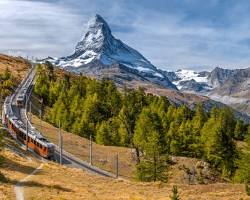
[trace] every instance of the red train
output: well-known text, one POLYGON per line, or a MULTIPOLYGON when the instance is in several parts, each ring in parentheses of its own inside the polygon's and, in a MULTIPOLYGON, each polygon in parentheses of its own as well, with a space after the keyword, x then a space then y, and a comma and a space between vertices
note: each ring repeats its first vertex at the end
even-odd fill
POLYGON ((34 128, 30 128, 31 130, 26 131, 26 125, 15 116, 12 110, 11 103, 11 97, 7 97, 5 100, 3 108, 3 112, 2 121, 4 125, 8 128, 12 136, 23 144, 27 146, 28 146, 28 148, 32 150, 41 156, 48 159, 54 159, 54 145, 48 141, 34 128))

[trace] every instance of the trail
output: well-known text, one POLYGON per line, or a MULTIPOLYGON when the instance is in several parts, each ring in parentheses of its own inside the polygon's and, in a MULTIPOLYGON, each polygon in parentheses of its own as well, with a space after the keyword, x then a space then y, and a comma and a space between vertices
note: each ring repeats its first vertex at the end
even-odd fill
POLYGON ((25 183, 27 181, 35 174, 40 170, 43 168, 43 162, 42 164, 27 176, 21 180, 15 185, 14 190, 14 191, 16 195, 16 200, 24 200, 25 198, 24 199, 24 194, 23 183, 25 183))

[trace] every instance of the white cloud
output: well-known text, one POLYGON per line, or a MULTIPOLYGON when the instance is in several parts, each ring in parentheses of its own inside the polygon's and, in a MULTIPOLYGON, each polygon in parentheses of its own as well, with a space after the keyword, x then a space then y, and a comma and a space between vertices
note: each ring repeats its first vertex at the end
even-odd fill
MULTIPOLYGON (((203 22, 198 23, 191 20, 186 20, 186 13, 178 12, 158 12, 150 8, 146 8, 140 5, 123 0, 110 1, 100 0, 95 1, 89 0, 56 0, 46 1, 42 0, 38 1, 24 0, 0 0, 0 52, 8 52, 9 49, 19 51, 27 54, 41 57, 52 56, 62 56, 70 54, 73 51, 76 44, 83 35, 87 22, 91 15, 98 13, 104 16, 104 17, 114 30, 114 35, 139 51, 157 67, 162 67, 166 69, 175 69, 183 66, 188 67, 201 69, 201 65, 205 67, 221 65, 227 67, 244 67, 250 64, 250 48, 247 44, 250 34, 250 26, 246 15, 241 15, 241 11, 245 8, 241 6, 237 6, 230 10, 230 19, 233 25, 229 26, 219 27, 203 22)), ((217 0, 215 0, 211 6, 216 6, 217 0)))
POLYGON ((83 28, 82 24, 85 24, 79 17, 64 7, 58 6, 55 4, 43 2, 19 0, 1 0, 0 5, 0 52, 8 52, 9 50, 16 51, 14 50, 21 51, 26 54, 37 56, 54 55, 58 55, 58 53, 63 53, 62 48, 72 51, 74 44, 79 38, 83 28))

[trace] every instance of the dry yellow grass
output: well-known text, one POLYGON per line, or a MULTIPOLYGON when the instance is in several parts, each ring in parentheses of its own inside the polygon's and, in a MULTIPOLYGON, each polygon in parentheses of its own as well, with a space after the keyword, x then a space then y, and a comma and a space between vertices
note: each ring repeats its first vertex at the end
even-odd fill
MULTIPOLYGON (((95 200, 99 199, 102 200, 143 200, 155 200, 159 199, 164 200, 170 199, 171 194, 172 184, 152 183, 140 183, 100 177, 85 172, 78 169, 72 169, 59 166, 60 165, 49 163, 51 164, 46 164, 40 173, 33 177, 32 181, 36 183, 46 185, 46 186, 51 185, 51 187, 32 187, 26 188, 25 193, 27 199, 45 200, 46 199, 72 199, 76 200, 80 199, 95 200)), ((248 199, 245 193, 243 185, 223 184, 213 184, 211 185, 178 185, 179 194, 182 200, 210 200, 208 199, 217 200, 237 200, 241 198, 248 199)))
MULTIPOLYGON (((57 200, 61 199, 70 200, 94 200, 98 199, 103 200, 164 200, 170 199, 173 184, 164 184, 159 182, 153 183, 142 183, 123 180, 118 180, 94 175, 79 169, 68 168, 52 162, 49 162, 44 164, 43 168, 34 175, 26 182, 24 184, 24 192, 26 200, 57 200)), ((14 185, 33 171, 37 167, 40 165, 40 161, 37 160, 30 155, 19 149, 20 153, 25 154, 25 156, 19 155, 5 149, 0 152, 0 156, 6 158, 0 167, 0 171, 8 181, 0 184, 0 199, 7 199, 5 200, 15 199, 14 189, 14 185), (26 159, 27 155, 31 159, 26 159)), ((249 199, 244 190, 244 185, 239 184, 235 184, 215 183, 217 184, 198 185, 177 184, 180 196, 182 200, 237 200, 241 198, 245 200, 249 199)), ((13 142, 8 139, 8 144, 16 146, 13 142)))
MULTIPOLYGON (((117 153, 119 154, 119 169, 120 175, 126 178, 132 178, 133 172, 135 169, 135 156, 132 149, 120 147, 108 146, 99 145, 93 142, 93 164, 102 168, 108 171, 115 173, 115 161, 117 153)), ((63 140, 63 145, 65 150, 71 153, 77 157, 86 161, 89 161, 89 140, 74 134, 62 130, 63 140)), ((33 114, 32 119, 33 125, 47 137, 52 143, 58 144, 58 129, 48 123, 43 121, 41 124, 39 119, 33 114)))
MULTIPOLYGON (((39 200, 52 199, 58 200, 59 199, 75 199, 73 200, 81 199, 94 200, 98 199, 107 200, 116 199, 123 200, 144 200, 142 199, 153 200, 161 199, 168 200, 171 195, 172 184, 152 183, 140 183, 120 180, 116 180, 109 178, 99 177, 96 175, 90 174, 81 170, 64 167, 54 163, 46 163, 40 172, 39 172, 30 178, 28 182, 25 183, 25 199, 39 200)), ((179 184, 178 186, 180 198, 183 200, 199 199, 204 200, 237 200, 242 198, 246 200, 249 199, 245 193, 243 185, 237 184, 223 184, 201 185, 191 185, 179 184)), ((0 187, 0 199, 15 199, 14 192, 14 184, 19 180, 25 177, 39 165, 39 161, 33 160, 29 161, 24 158, 14 154, 8 151, 4 150, 0 154, 6 158, 4 164, 1 168, 1 171, 10 182, 1 184, 0 187)))
MULTIPOLYGON (((8 200, 11 199, 15 199, 14 188, 14 187, 17 182, 25 177, 33 171, 39 164, 35 159, 31 159, 31 160, 21 156, 17 155, 14 153, 8 150, 3 150, 1 151, 0 152, 0 156, 4 158, 4 161, 2 165, 0 165, 0 170, 1 174, 5 176, 5 181, 1 182, 0 180, 0 199, 4 199, 8 200)), ((25 183, 30 185, 30 182, 25 183)))
POLYGON ((7 67, 11 71, 13 76, 15 77, 19 80, 22 80, 24 77, 26 73, 30 67, 30 65, 25 59, 18 57, 14 57, 1 54, 0 55, 0 73, 4 71, 7 67))

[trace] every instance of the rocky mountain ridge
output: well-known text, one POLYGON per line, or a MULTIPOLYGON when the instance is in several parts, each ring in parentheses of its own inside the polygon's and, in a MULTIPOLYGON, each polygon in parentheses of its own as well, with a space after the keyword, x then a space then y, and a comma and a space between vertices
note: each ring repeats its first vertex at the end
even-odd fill
POLYGON ((120 73, 115 75, 114 70, 109 74, 109 78, 113 79, 116 83, 118 75, 118 82, 125 82, 129 79, 134 79, 138 80, 147 81, 172 89, 176 89, 176 87, 161 70, 159 70, 153 65, 137 51, 124 43, 120 40, 116 39, 112 34, 111 30, 108 25, 103 18, 99 15, 95 15, 88 23, 88 29, 85 35, 81 41, 76 45, 75 51, 71 56, 64 57, 57 59, 50 58, 49 61, 58 66, 66 70, 71 71, 78 73, 83 73, 88 75, 101 76, 111 69, 110 66, 115 66, 116 70, 121 71, 125 73, 128 72, 129 76, 120 76, 120 73), (123 81, 123 77, 125 78, 123 81))
POLYGON ((209 97, 214 100, 227 104, 249 115, 250 115, 250 68, 242 69, 235 69, 235 70, 216 67, 215 69, 210 72, 195 72, 191 70, 180 70, 175 72, 177 79, 173 82, 177 87, 180 91, 184 92, 193 93, 200 95, 204 95, 209 97))

